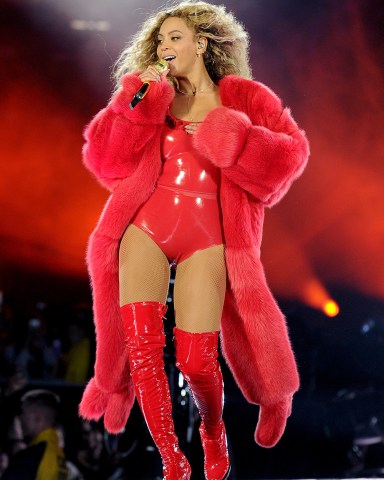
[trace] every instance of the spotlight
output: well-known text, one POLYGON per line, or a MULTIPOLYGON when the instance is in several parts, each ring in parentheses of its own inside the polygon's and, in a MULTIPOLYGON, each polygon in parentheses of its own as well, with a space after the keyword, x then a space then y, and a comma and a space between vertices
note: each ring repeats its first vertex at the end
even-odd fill
POLYGON ((106 31, 110 30, 111 26, 109 22, 107 21, 101 20, 97 21, 89 20, 78 19, 74 19, 70 21, 70 28, 74 30, 85 30, 94 31, 92 30, 101 31, 106 31))
POLYGON ((322 309, 325 314, 330 317, 334 317, 337 316, 340 310, 338 305, 334 300, 328 299, 323 305, 322 309))
POLYGON ((331 298, 329 293, 326 288, 321 282, 318 278, 313 278, 306 283, 302 292, 302 298, 306 304, 312 307, 320 310, 326 315, 330 317, 334 317, 338 314, 340 310, 338 304, 331 298))

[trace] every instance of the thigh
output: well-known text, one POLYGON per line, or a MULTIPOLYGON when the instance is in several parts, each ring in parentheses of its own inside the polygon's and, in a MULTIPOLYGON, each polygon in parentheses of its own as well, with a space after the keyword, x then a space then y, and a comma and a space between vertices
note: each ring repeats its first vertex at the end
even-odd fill
POLYGON ((220 324, 225 294, 227 279, 223 245, 217 245, 196 252, 177 266, 174 290, 174 296, 175 318, 177 327, 183 330, 191 332, 199 332, 216 331, 220 329, 220 324))
POLYGON ((134 225, 130 225, 125 232, 120 243, 119 254, 119 276, 120 304, 121 306, 128 303, 146 301, 156 301, 165 304, 168 291, 170 274, 168 261, 165 255, 156 243, 144 232, 139 228, 134 225))

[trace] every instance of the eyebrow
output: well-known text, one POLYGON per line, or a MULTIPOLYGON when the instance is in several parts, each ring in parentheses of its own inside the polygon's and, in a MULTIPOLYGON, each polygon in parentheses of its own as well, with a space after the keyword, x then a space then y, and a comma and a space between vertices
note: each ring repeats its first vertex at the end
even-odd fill
MULTIPOLYGON (((169 32, 168 31, 168 35, 176 32, 183 34, 184 33, 178 30, 173 30, 169 32)), ((164 36, 163 34, 159 33, 158 32, 158 36, 164 36)))

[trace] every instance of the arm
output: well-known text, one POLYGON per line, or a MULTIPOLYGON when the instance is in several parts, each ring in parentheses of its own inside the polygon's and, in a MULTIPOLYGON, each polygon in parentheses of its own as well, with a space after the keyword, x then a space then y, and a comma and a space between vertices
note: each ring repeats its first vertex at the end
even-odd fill
POLYGON ((164 77, 160 82, 153 82, 145 98, 131 111, 129 104, 137 90, 141 87, 142 82, 136 74, 129 74, 122 77, 122 87, 113 97, 108 106, 99 112, 85 129, 84 136, 86 141, 83 150, 83 161, 85 165, 96 177, 102 185, 111 190, 117 186, 121 180, 129 176, 134 172, 141 156, 141 151, 152 137, 161 127, 164 121, 166 110, 174 95, 172 87, 164 77))
POLYGON ((286 192, 292 183, 302 172, 306 164, 309 153, 309 147, 304 132, 300 130, 292 118, 289 109, 283 109, 280 101, 267 87, 261 86, 248 101, 247 109, 249 116, 242 112, 225 107, 218 107, 209 113, 195 135, 195 147, 218 167, 222 169, 222 173, 242 188, 268 206, 277 203, 286 192), (219 150, 216 145, 222 146, 219 150), (255 119, 251 122, 252 115, 255 119))

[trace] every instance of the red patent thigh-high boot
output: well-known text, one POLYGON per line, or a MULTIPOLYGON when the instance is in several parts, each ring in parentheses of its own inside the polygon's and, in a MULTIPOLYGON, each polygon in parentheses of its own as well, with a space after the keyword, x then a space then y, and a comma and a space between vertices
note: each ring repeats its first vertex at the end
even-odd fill
POLYGON ((204 453, 204 471, 206 480, 224 480, 228 478, 230 471, 230 467, 225 428, 222 418, 223 408, 223 381, 220 366, 217 358, 218 338, 218 332, 191 333, 175 328, 174 332, 176 349, 176 364, 189 384, 194 400, 198 408, 202 421, 199 429, 204 453))
POLYGON ((191 468, 186 458, 180 449, 174 428, 172 416, 172 407, 168 381, 164 368, 163 351, 165 344, 165 338, 162 318, 166 311, 166 306, 157 302, 135 302, 121 307, 121 313, 128 351, 131 374, 136 396, 150 432, 162 458, 164 479, 169 480, 189 480, 191 473, 191 468))

